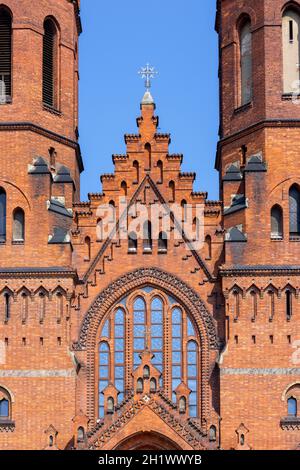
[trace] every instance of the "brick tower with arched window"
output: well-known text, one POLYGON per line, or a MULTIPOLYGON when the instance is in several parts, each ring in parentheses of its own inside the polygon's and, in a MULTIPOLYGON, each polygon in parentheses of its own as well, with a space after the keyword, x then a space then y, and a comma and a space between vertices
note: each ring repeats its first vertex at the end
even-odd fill
POLYGON ((295 401, 286 402, 291 396, 290 387, 300 388, 300 361, 297 352, 300 336, 299 320, 300 192, 299 147, 300 127, 299 88, 300 70, 299 66, 300 50, 299 34, 300 6, 299 1, 271 0, 244 1, 218 0, 216 29, 219 35, 220 59, 220 138, 217 152, 216 167, 220 175, 220 193, 224 204, 225 262, 220 270, 225 300, 225 318, 226 344, 220 366, 220 393, 222 424, 222 444, 224 448, 295 449, 299 441, 300 418, 297 412, 290 413, 295 401))
MULTIPOLYGON (((72 250, 70 232, 73 220, 73 203, 79 200, 80 188, 79 176, 83 168, 78 142, 77 101, 78 67, 77 46, 80 30, 79 5, 77 1, 59 0, 43 0, 36 2, 28 0, 8 0, 0 3, 0 341, 0 448, 44 448, 50 443, 45 432, 51 425, 58 429, 57 443, 68 440, 74 411, 74 394, 75 380, 73 363, 69 351, 69 309, 74 286, 75 271, 72 265, 72 250), (60 414, 64 425, 58 427, 57 418, 60 414)), ((55 436, 51 433, 53 446, 55 436)))

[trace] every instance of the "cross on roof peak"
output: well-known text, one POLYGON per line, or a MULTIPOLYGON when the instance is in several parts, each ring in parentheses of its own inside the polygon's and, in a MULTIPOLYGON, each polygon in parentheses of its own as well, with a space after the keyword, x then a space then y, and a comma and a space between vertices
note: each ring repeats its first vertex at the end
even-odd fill
POLYGON ((150 66, 148 62, 145 67, 141 67, 141 68, 138 72, 142 79, 145 79, 145 87, 148 92, 150 91, 151 85, 151 79, 154 79, 158 73, 155 69, 155 67, 150 66))

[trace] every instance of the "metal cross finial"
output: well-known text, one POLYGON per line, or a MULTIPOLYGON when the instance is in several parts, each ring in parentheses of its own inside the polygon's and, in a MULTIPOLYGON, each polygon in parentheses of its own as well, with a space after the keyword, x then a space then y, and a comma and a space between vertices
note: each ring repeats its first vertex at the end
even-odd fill
POLYGON ((145 79, 145 86, 147 90, 148 91, 149 91, 151 87, 151 83, 150 79, 153 79, 159 73, 154 69, 156 68, 152 67, 147 63, 146 67, 141 67, 141 69, 138 73, 141 77, 141 78, 145 79))

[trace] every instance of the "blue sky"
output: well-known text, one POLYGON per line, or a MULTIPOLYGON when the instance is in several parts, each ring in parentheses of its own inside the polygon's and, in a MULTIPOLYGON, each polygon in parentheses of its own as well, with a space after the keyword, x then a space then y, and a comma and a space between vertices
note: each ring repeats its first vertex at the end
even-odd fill
POLYGON ((124 133, 136 133, 136 118, 139 114, 139 105, 144 92, 143 82, 137 73, 138 69, 149 61, 160 73, 153 83, 152 91, 157 107, 156 111, 160 118, 160 132, 170 132, 172 139, 170 152, 184 154, 183 171, 197 171, 195 190, 208 190, 210 199, 218 199, 218 177, 214 166, 218 127, 218 81, 217 77, 218 63, 217 36, 214 30, 216 0, 153 0, 149 1, 133 0, 83 0, 81 12, 84 31, 80 39, 80 140, 85 168, 82 178, 81 199, 86 201, 88 192, 101 192, 100 173, 113 172, 112 153, 125 153, 124 133))

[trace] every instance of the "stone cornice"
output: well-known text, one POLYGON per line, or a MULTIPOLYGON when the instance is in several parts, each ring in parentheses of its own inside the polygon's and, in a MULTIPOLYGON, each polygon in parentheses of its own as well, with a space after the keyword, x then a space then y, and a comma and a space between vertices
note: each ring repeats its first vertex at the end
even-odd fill
POLYGON ((286 276, 284 275, 299 276, 300 274, 300 265, 296 266, 290 265, 284 265, 280 266, 272 265, 258 265, 254 266, 248 265, 235 265, 237 266, 223 267, 220 268, 220 275, 223 277, 249 276, 286 276))
POLYGON ((15 422, 13 421, 2 421, 0 418, 0 433, 3 432, 13 432, 15 429, 15 422))
POLYGON ((255 131, 266 128, 295 128, 300 127, 300 119, 263 119, 265 120, 258 121, 244 128, 239 131, 222 138, 218 142, 215 166, 216 169, 219 170, 220 164, 220 151, 223 144, 231 143, 241 138, 245 137, 255 131))
POLYGON ((76 152, 76 156, 79 169, 81 173, 84 169, 81 153, 80 146, 78 142, 44 128, 31 122, 2 122, 0 125, 0 131, 30 131, 38 134, 53 140, 67 146, 73 148, 76 152))
POLYGON ((283 430, 295 431, 295 430, 299 431, 300 429, 300 419, 299 417, 287 416, 289 417, 282 418, 280 422, 280 425, 283 430))
POLYGON ((9 278, 30 278, 49 277, 60 277, 77 278, 77 272, 71 268, 50 267, 46 268, 42 267, 41 268, 37 267, 32 268, 22 267, 17 268, 10 267, 6 268, 0 268, 0 278, 4 279, 9 278))

